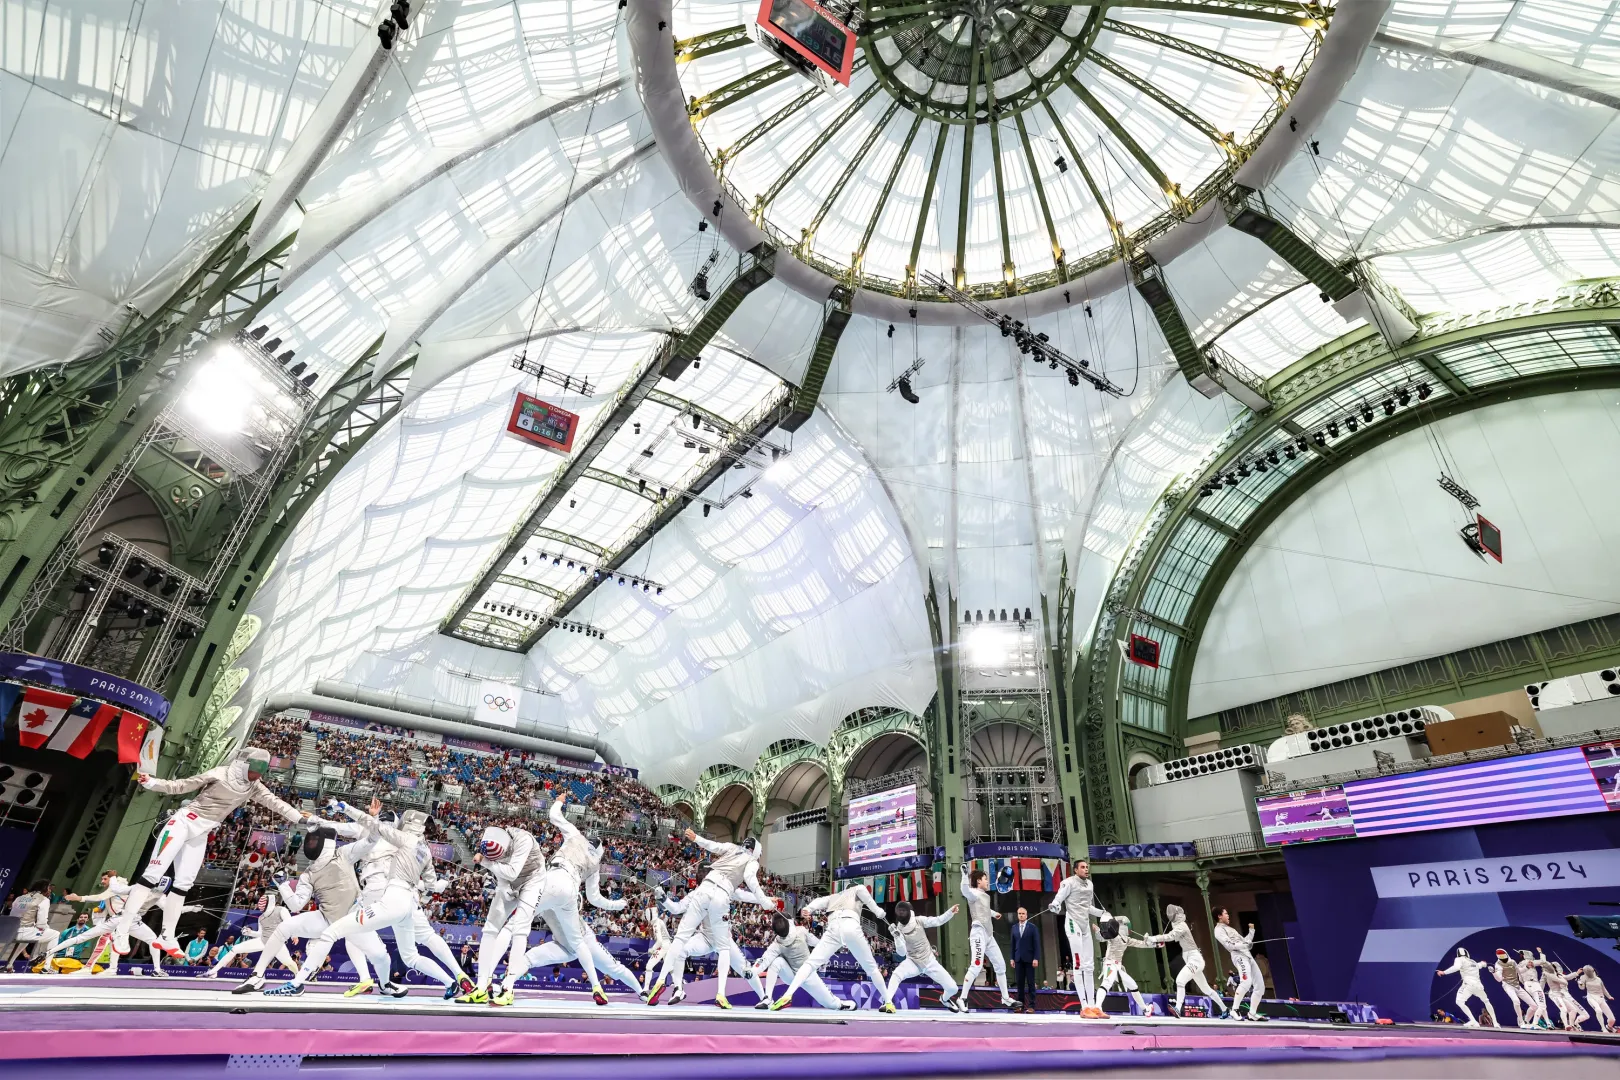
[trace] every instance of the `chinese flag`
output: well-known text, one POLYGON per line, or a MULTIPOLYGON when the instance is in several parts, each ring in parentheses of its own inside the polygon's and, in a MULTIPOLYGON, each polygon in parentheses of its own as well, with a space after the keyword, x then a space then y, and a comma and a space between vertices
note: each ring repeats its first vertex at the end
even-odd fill
POLYGON ((105 729, 120 710, 114 706, 85 698, 79 700, 66 715, 49 741, 48 749, 62 751, 81 759, 86 757, 96 745, 105 729))
POLYGON ((119 762, 124 763, 134 763, 138 761, 144 737, 151 724, 149 720, 126 710, 121 716, 117 739, 119 762))
POLYGON ((40 748, 54 732, 68 711, 78 700, 76 695, 30 687, 24 690, 23 703, 19 713, 19 742, 23 747, 40 748))

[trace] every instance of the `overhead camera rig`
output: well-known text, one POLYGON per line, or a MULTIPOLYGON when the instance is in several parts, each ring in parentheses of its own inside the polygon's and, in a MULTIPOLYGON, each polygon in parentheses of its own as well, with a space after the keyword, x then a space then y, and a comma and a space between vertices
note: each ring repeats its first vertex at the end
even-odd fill
POLYGON ((917 404, 921 401, 913 389, 911 380, 918 373, 925 363, 927 359, 919 357, 907 368, 893 379, 886 388, 886 392, 893 392, 898 391, 901 397, 911 404, 917 404))
POLYGON ((1116 397, 1126 397, 1126 391, 1101 374, 1091 371, 1089 361, 1073 359, 1051 344, 1048 335, 1030 330, 1023 322, 998 312, 958 289, 939 275, 925 270, 918 275, 923 282, 989 323, 998 327, 1004 337, 1012 337, 1020 351, 1038 363, 1047 363, 1054 370, 1061 367, 1066 371, 1071 385, 1078 385, 1082 379, 1101 392, 1116 397))
POLYGON ((585 377, 577 377, 552 369, 548 369, 545 365, 529 359, 525 350, 513 357, 512 367, 541 380, 557 386, 566 392, 576 393, 588 397, 594 395, 596 388, 585 377))

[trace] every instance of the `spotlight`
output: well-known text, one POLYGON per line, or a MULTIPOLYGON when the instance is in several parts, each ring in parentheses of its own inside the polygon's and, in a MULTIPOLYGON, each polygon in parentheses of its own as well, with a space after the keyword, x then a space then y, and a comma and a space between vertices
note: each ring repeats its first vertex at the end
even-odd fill
POLYGON ((312 371, 300 380, 301 384, 306 388, 312 388, 317 380, 317 374, 312 371))
POLYGON ((1327 426, 1328 437, 1336 439, 1340 437, 1340 430, 1337 421, 1330 421, 1327 426))
POLYGON ((914 391, 910 382, 909 378, 903 376, 896 380, 896 388, 903 399, 912 404, 916 404, 920 403, 920 398, 914 391))
POLYGON ((1078 386, 1079 382, 1079 377, 1077 372, 1071 370, 1068 373, 1068 381, 1071 386, 1078 386))
POLYGON ((1361 410, 1361 414, 1363 421, 1370 424, 1374 419, 1374 414, 1370 405, 1363 403, 1361 410))
POLYGON ((1294 461, 1297 452, 1293 443, 1291 443, 1284 448, 1283 453, 1287 460, 1294 461))
POLYGON ((1054 163, 1060 174, 1063 174, 1067 172, 1067 164, 1065 160, 1062 156, 1056 158, 1054 163))
POLYGON ((304 362, 300 361, 291 367, 288 373, 295 378, 301 376, 305 373, 307 366, 304 362))
POLYGON ((1263 474, 1267 472, 1267 464, 1262 460, 1256 460, 1254 467, 1258 473, 1263 474))
POLYGON ((282 340, 278 337, 273 337, 263 343, 263 348, 266 353, 273 355, 282 344, 282 340))
POLYGON ((892 323, 887 325, 887 337, 892 339, 895 332, 895 327, 892 323))
POLYGON ((1029 608, 1027 606, 1024 612, 1024 616, 1025 620, 1032 620, 1032 610, 1029 608))
POLYGON ((1383 410, 1386 416, 1392 416, 1396 410, 1396 406, 1393 399, 1385 399, 1382 405, 1383 410))
POLYGON ((289 349, 281 353, 276 359, 279 366, 285 367, 294 359, 294 351, 289 349))
POLYGON ((1309 448, 1309 443, 1306 436, 1299 436, 1296 441, 1296 445, 1299 452, 1307 452, 1309 448))
POLYGON ((1006 609, 1001 609, 1000 616, 1000 621, 1007 621, 1008 618, 1006 609))
POLYGON ((142 582, 143 587, 150 590, 157 586, 163 579, 164 575, 160 569, 153 567, 142 582))
POLYGON ((391 6, 390 11, 393 20, 401 31, 409 29, 409 16, 410 6, 407 0, 395 0, 391 6))
POLYGON ((710 515, 711 505, 706 503, 702 507, 702 516, 707 519, 710 515))
POLYGON ((1409 405, 1411 399, 1410 392, 1407 388, 1403 387, 1397 391, 1396 397, 1401 407, 1409 405))
POLYGON ((1247 478, 1252 474, 1247 463, 1242 463, 1237 470, 1237 475, 1241 478, 1247 478))
POLYGON ((134 556, 127 562, 123 571, 123 575, 126 579, 133 580, 143 575, 151 568, 151 564, 139 556, 134 556))
POLYGON ((1312 436, 1312 440, 1318 448, 1325 447, 1326 440, 1326 436, 1324 432, 1318 431, 1312 436))
POLYGON ((262 340, 268 330, 267 326, 261 325, 252 329, 249 333, 249 337, 256 341, 262 340))
POLYGON ((1270 449, 1266 455, 1266 459, 1270 464, 1275 466, 1279 464, 1279 457, 1277 449, 1270 449))
POLYGON ((398 26, 390 20, 384 20, 378 27, 378 37, 384 50, 392 50, 398 26))
POLYGON ((1355 416, 1351 416, 1346 419, 1346 425, 1349 432, 1353 433, 1357 431, 1359 426, 1358 421, 1355 416))
POLYGON ((82 576, 74 588, 75 592, 88 595, 92 595, 98 590, 98 583, 93 579, 87 575, 82 576))
POLYGON ((703 301, 707 301, 711 299, 709 288, 707 270, 698 271, 691 284, 690 289, 694 296, 703 301))
POLYGON ((1419 400, 1426 400, 1431 394, 1431 387, 1426 382, 1418 384, 1416 390, 1419 400))
POLYGON ((98 546, 97 556, 98 562, 103 566, 110 566, 114 560, 116 552, 116 547, 110 542, 104 541, 98 546))

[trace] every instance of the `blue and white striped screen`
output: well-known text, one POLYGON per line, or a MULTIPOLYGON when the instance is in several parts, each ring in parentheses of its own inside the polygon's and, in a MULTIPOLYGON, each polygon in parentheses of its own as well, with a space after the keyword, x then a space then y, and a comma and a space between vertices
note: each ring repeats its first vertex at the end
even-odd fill
POLYGON ((1582 747, 1571 748, 1349 783, 1344 785, 1357 837, 1431 830, 1519 820, 1602 812, 1608 808, 1582 747))

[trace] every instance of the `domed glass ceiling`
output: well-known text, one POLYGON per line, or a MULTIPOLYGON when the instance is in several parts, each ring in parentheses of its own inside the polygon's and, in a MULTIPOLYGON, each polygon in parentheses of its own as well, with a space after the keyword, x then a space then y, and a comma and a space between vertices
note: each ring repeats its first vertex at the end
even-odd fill
POLYGON ((1013 0, 866 0, 848 15, 860 46, 849 88, 819 89, 752 40, 758 0, 686 0, 673 10, 676 57, 692 123, 713 167, 737 203, 777 242, 823 272, 866 288, 910 296, 919 271, 931 270, 983 296, 1028 292, 1072 280, 1138 246, 1210 202, 1285 109, 1328 29, 1332 8, 1282 0, 1116 0, 1106 3, 1025 3, 1013 0))

